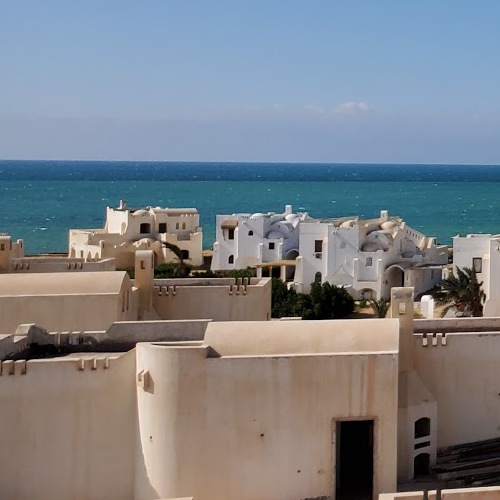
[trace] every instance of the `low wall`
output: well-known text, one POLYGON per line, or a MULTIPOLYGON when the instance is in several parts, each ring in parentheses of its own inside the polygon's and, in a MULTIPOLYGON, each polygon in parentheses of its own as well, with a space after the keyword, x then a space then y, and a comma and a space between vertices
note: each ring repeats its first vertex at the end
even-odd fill
POLYGON ((414 333, 436 333, 440 332, 444 333, 451 332, 489 332, 500 331, 500 322, 498 318, 480 317, 476 318, 466 318, 418 319, 414 320, 414 333))
POLYGON ((474 500, 478 499, 485 500, 500 500, 500 487, 484 487, 482 488, 472 488, 445 490, 438 492, 433 490, 426 493, 422 492, 415 492, 384 494, 379 495, 379 500, 437 500, 441 499, 446 500, 474 500))
POLYGON ((271 319, 271 279, 265 279, 237 280, 233 279, 155 280, 155 284, 153 296, 153 306, 160 318, 169 320, 186 319, 212 319, 216 321, 265 321, 271 319))

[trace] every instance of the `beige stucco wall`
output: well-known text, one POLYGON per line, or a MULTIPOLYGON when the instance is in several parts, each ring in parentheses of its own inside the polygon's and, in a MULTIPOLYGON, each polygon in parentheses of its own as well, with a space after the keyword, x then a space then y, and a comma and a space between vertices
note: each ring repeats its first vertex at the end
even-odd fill
POLYGON ((427 347, 422 347, 422 339, 419 335, 414 337, 413 355, 415 370, 437 402, 438 426, 437 433, 438 447, 447 446, 500 436, 499 416, 500 412, 500 390, 498 384, 498 359, 500 351, 500 335, 484 333, 447 333, 444 346, 440 335, 433 343, 430 338, 427 347))
POLYGON ((78 370, 76 359, 40 360, 26 362, 26 374, 7 375, 5 368, 0 379, 0 462, 2 470, 0 477, 0 498, 8 500, 62 500, 77 499, 108 500, 133 500, 134 476, 134 434, 136 423, 136 409, 134 383, 135 351, 110 360, 108 368, 104 368, 104 358, 110 354, 98 354, 96 369, 92 369, 92 360, 86 361, 84 370, 78 370))
MULTIPOLYGON (((247 285, 217 285, 209 284, 203 287, 202 280, 198 280, 200 284, 189 286, 168 285, 171 281, 179 284, 179 280, 157 280, 153 297, 153 306, 161 319, 212 319, 216 321, 263 321, 271 319, 271 279, 262 279, 260 280, 252 280, 255 284, 247 285)), ((234 283, 237 280, 230 280, 234 283)))
POLYGON ((143 449, 136 454, 136 499, 143 500, 162 497, 192 495, 198 500, 213 500, 234 499, 245 500, 311 498, 331 495, 334 488, 335 452, 335 419, 366 418, 375 419, 375 489, 376 493, 394 491, 396 486, 397 364, 397 353, 359 354, 306 354, 298 355, 207 358, 208 347, 171 346, 148 344, 137 344, 137 371, 150 382, 144 386, 138 385, 139 437, 143 449))

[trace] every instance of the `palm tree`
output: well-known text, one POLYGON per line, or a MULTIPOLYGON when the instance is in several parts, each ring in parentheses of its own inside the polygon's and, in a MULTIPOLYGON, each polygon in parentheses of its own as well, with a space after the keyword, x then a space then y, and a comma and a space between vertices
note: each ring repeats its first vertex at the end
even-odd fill
POLYGON ((385 318, 389 309, 390 305, 390 301, 384 298, 380 298, 379 300, 375 300, 375 299, 369 301, 369 303, 377 318, 385 318))
POLYGON ((177 258, 179 262, 174 269, 174 277, 188 277, 190 269, 189 268, 184 261, 183 254, 182 250, 176 245, 162 240, 162 245, 173 253, 174 253, 177 258))
POLYGON ((441 315, 442 317, 453 307, 465 315, 479 317, 483 315, 483 302, 487 298, 482 288, 482 282, 478 282, 476 273, 473 269, 466 267, 462 269, 456 267, 456 273, 447 278, 442 280, 438 285, 439 289, 433 294, 438 304, 447 306, 443 310, 441 315))

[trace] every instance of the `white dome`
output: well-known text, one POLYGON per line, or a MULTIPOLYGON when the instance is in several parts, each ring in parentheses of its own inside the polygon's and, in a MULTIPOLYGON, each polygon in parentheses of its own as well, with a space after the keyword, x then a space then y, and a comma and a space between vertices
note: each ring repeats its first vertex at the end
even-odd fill
POLYGON ((355 226, 356 222, 356 220, 352 219, 345 221, 340 224, 340 227, 343 228, 350 228, 355 226))
POLYGON ((135 217, 139 217, 142 216, 149 215, 149 211, 148 211, 144 209, 140 209, 136 211, 131 214, 135 217))
POLYGON ((292 213, 289 214, 285 216, 285 220, 288 222, 292 222, 299 217, 297 216, 299 215, 292 213))

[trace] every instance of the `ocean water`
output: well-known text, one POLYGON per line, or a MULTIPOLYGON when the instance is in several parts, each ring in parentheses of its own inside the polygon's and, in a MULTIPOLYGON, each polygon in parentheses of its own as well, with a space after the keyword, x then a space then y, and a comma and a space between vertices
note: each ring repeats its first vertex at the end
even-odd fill
POLYGON ((450 243, 454 235, 475 232, 500 233, 500 166, 426 165, 288 164, 142 162, 18 161, 0 161, 0 231, 25 240, 27 253, 66 252, 69 228, 103 228, 106 205, 117 206, 120 199, 127 199, 129 206, 196 207, 200 213, 204 234, 204 247, 211 247, 215 234, 215 215, 238 212, 281 212, 286 204, 292 204, 294 210, 307 211, 312 217, 339 217, 349 215, 375 217, 384 209, 405 219, 408 224, 430 236, 437 236, 440 243, 450 243))

